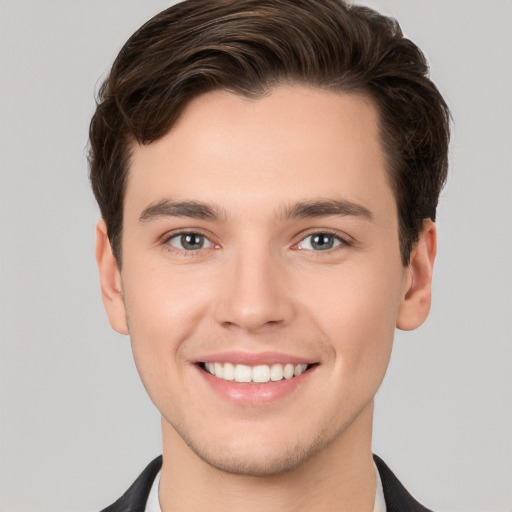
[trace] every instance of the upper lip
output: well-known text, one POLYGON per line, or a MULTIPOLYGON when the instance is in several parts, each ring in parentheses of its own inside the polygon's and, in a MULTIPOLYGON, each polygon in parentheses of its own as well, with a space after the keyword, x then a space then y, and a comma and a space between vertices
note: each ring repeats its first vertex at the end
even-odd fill
POLYGON ((290 363, 295 365, 300 364, 313 364, 318 362, 310 358, 274 352, 268 352, 254 353, 230 351, 231 352, 223 352, 205 355, 194 360, 194 363, 216 362, 221 363, 246 364, 245 365, 253 366, 265 364, 269 365, 276 364, 285 364, 290 363))

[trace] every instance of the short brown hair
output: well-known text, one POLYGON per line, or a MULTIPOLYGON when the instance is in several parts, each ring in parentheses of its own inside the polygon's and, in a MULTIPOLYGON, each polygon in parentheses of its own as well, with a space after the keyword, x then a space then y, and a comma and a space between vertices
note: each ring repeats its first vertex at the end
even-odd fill
POLYGON ((110 242, 120 265, 123 206, 132 143, 148 144, 159 139, 169 131, 192 99, 208 91, 223 89, 248 97, 257 98, 267 93, 271 87, 281 83, 299 83, 346 93, 360 93, 371 97, 379 113, 381 142, 388 159, 389 177, 398 207, 400 248, 403 265, 407 265, 410 253, 426 218, 435 219, 439 194, 446 180, 450 116, 448 108, 439 91, 429 78, 427 61, 417 46, 404 37, 397 21, 365 7, 347 4, 340 0, 186 0, 159 13, 134 33, 121 50, 99 92, 97 108, 90 125, 90 177, 94 193, 107 226, 110 242))

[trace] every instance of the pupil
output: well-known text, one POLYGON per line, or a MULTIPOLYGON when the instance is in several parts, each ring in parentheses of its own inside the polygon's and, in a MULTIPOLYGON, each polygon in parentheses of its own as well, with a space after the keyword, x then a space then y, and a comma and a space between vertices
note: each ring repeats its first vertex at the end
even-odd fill
POLYGON ((202 235, 194 234, 183 234, 181 240, 182 246, 186 249, 194 250, 199 249, 203 246, 203 239, 202 235))
POLYGON ((312 246, 315 248, 319 250, 325 250, 329 249, 333 247, 334 239, 331 235, 327 234, 318 234, 313 236, 312 242, 312 246))

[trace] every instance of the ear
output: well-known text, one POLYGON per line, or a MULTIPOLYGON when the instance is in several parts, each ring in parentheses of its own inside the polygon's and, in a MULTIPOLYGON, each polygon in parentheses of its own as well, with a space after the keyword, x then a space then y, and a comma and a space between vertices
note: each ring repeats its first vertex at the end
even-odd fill
POLYGON ((109 241, 106 224, 104 220, 100 219, 97 224, 96 231, 96 259, 99 272, 103 303, 112 328, 121 334, 128 334, 129 332, 126 317, 126 313, 122 291, 121 275, 109 241))
POLYGON ((430 310, 431 300, 431 287, 433 267, 437 249, 437 237, 435 224, 429 219, 424 221, 423 228, 420 234, 419 239, 412 250, 403 289, 397 320, 397 327, 402 330, 413 330, 420 326, 426 319, 430 310))

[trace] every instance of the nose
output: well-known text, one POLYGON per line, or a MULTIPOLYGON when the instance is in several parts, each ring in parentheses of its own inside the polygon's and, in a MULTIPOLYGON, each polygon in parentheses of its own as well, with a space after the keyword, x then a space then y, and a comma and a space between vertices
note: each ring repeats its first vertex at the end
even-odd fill
POLYGON ((283 326, 289 324, 294 314, 294 310, 284 264, 268 250, 253 249, 241 251, 225 262, 225 267, 222 273, 221 292, 216 307, 216 318, 224 327, 241 329, 247 332, 254 333, 283 326))

